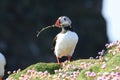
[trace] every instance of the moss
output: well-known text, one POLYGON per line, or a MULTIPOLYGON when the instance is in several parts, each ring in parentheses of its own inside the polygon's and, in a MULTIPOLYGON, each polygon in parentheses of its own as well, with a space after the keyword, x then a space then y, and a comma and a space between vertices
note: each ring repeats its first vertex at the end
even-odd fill
POLYGON ((47 70, 49 73, 54 74, 54 70, 58 70, 60 67, 61 69, 60 65, 59 65, 55 63, 38 63, 34 65, 34 68, 38 71, 43 71, 43 72, 47 70))

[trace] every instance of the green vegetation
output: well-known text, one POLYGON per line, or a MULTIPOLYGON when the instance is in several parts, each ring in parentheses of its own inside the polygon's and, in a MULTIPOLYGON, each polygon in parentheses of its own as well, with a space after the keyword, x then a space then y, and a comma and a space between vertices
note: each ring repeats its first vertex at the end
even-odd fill
POLYGON ((58 79, 59 80, 63 80, 63 79, 67 80, 71 79, 76 80, 99 80, 105 78, 103 79, 109 80, 120 79, 120 42, 117 41, 117 42, 112 43, 107 46, 107 50, 105 52, 101 52, 99 59, 81 59, 74 61, 70 62, 70 63, 66 61, 59 65, 55 63, 39 63, 32 65, 24 70, 21 71, 17 73, 12 74, 8 77, 10 80, 14 79, 18 79, 22 78, 23 79, 27 77, 31 80, 45 80, 49 79, 54 80, 58 79), (32 71, 30 72, 27 70, 32 70, 33 68, 33 73, 32 71))
POLYGON ((26 69, 21 71, 17 73, 12 74, 8 77, 14 77, 15 79, 19 79, 19 77, 23 74, 25 74, 28 70, 33 69, 34 69, 39 72, 40 71, 45 72, 43 71, 48 71, 49 73, 54 74, 54 70, 56 70, 60 68, 61 68, 61 66, 55 63, 39 63, 32 65, 27 68, 26 69))

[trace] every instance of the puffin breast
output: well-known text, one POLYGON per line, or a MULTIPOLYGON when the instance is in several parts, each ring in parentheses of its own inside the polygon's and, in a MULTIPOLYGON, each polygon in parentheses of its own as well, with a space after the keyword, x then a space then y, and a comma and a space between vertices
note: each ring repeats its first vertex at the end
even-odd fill
POLYGON ((4 68, 6 64, 6 61, 4 56, 0 53, 0 77, 3 77, 4 75, 4 68))
POLYGON ((72 56, 73 53, 75 48, 78 41, 78 36, 75 32, 69 31, 65 32, 67 33, 59 33, 57 36, 57 38, 55 48, 55 54, 57 57, 68 56, 72 56))

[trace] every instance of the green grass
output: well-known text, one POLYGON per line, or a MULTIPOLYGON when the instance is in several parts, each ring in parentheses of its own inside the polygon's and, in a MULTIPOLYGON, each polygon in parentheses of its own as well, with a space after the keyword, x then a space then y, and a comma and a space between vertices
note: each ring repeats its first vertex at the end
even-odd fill
POLYGON ((46 63, 38 63, 34 65, 34 68, 38 71, 42 71, 43 72, 47 70, 50 74, 54 74, 54 70, 56 70, 60 68, 61 68, 61 66, 55 63, 48 63, 50 64, 46 63))
MULTIPOLYGON (((112 48, 107 50, 104 55, 103 58, 104 58, 104 62, 106 63, 106 68, 104 69, 101 68, 102 64, 100 61, 98 64, 94 64, 94 65, 88 68, 81 71, 79 77, 76 79, 81 80, 96 80, 96 77, 99 77, 97 76, 93 78, 87 77, 85 74, 86 71, 92 71, 97 73, 101 73, 101 74, 105 72, 112 72, 112 71, 116 72, 118 70, 114 69, 117 67, 115 66, 120 66, 120 50, 118 53, 117 51, 115 55, 112 54, 112 52, 114 52, 116 48, 114 47, 112 48), (108 53, 110 49, 111 50, 113 51, 110 53, 108 53), (106 58, 110 59, 107 61, 105 59, 106 58)), ((90 61, 91 61, 91 60, 90 59, 90 61)))
MULTIPOLYGON (((39 71, 45 72, 43 71, 48 71, 49 73, 54 74, 54 70, 58 70, 57 69, 61 68, 61 66, 55 63, 43 63, 39 62, 41 63, 34 64, 25 69, 18 73, 11 74, 9 77, 12 77, 16 79, 20 79, 18 78, 22 75, 20 74, 24 74, 28 71, 27 70, 34 68, 36 71, 40 72, 39 71)), ((37 80, 37 79, 36 78, 36 80, 37 80)))
MULTIPOLYGON (((96 75, 96 77, 89 77, 85 74, 88 70, 89 71, 97 73, 100 73, 101 75, 105 72, 109 72, 114 71, 116 72, 118 70, 115 70, 116 65, 117 66, 120 66, 120 51, 116 52, 116 54, 115 55, 111 54, 116 50, 116 47, 112 47, 114 48, 111 48, 107 50, 106 51, 103 57, 103 61, 97 60, 99 59, 82 59, 76 60, 66 64, 64 67, 59 65, 56 63, 40 63, 34 64, 25 69, 18 73, 12 74, 8 77, 13 77, 13 78, 18 80, 18 78, 19 78, 21 74, 25 74, 27 70, 34 68, 35 70, 39 72, 39 71, 43 71, 43 72, 47 70, 51 75, 51 78, 50 79, 52 80, 52 77, 55 75, 59 75, 56 73, 54 73, 54 70, 57 70, 61 68, 62 69, 62 73, 69 72, 73 72, 77 70, 79 70, 79 76, 75 79, 78 80, 96 80, 99 75, 96 75), (82 68, 80 67, 82 63, 89 64, 89 63, 93 65, 90 66, 87 66, 87 68, 82 68), (65 67, 69 65, 73 66, 76 68, 74 69, 72 68, 68 69, 65 67), (103 69, 101 67, 105 61, 106 65, 106 67, 107 68, 103 69), (108 58, 108 60, 104 60, 107 58, 108 58), (109 51, 109 50, 111 50, 110 54, 109 51)), ((34 80, 39 80, 39 78, 33 78, 35 79, 31 79, 34 80)), ((47 80, 43 78, 42 80, 47 80)), ((63 79, 62 77, 61 80, 63 79)))

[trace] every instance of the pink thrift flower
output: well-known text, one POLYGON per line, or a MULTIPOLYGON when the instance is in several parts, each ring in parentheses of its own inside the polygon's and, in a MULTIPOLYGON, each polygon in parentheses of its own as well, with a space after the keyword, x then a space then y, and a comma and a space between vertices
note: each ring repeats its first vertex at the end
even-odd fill
POLYGON ((91 73, 90 71, 87 71, 85 74, 89 77, 91 73))
POLYGON ((106 67, 106 64, 105 63, 100 67, 103 69, 107 68, 106 67))

